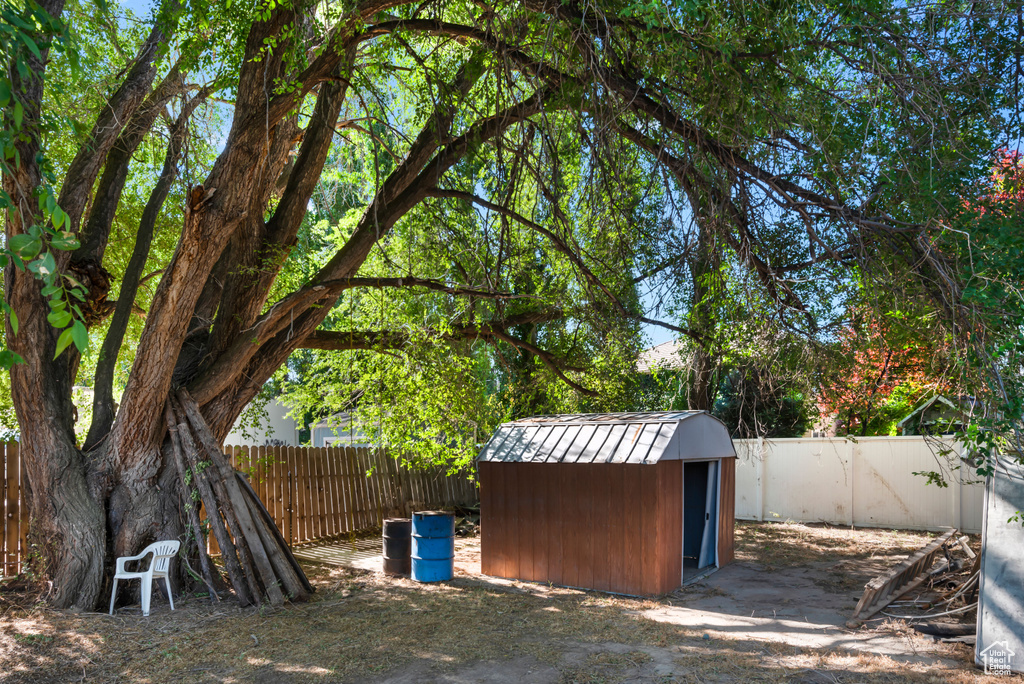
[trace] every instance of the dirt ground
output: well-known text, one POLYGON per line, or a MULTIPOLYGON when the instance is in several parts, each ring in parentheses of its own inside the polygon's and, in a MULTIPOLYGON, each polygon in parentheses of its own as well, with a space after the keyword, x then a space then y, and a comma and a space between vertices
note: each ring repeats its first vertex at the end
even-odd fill
POLYGON ((855 605, 865 581, 927 542, 927 534, 769 523, 738 525, 737 561, 698 583, 658 600, 643 600, 480 576, 478 539, 459 539, 454 581, 425 585, 367 570, 309 564, 306 569, 317 588, 315 600, 269 613, 183 595, 173 611, 157 596, 150 618, 142 617, 137 605, 119 609, 114 616, 98 613, 72 615, 47 608, 32 587, 0 584, 0 682, 254 682, 260 684, 304 682, 448 683, 775 682, 826 683, 1022 681, 1018 678, 990 679, 973 667, 970 647, 936 643, 907 629, 904 623, 884 618, 853 632, 842 626, 855 605))

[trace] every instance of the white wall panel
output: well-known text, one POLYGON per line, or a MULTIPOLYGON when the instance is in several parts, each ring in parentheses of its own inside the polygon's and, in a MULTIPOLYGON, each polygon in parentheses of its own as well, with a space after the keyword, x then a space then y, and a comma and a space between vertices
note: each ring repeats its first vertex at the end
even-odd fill
POLYGON ((736 517, 740 519, 785 520, 877 527, 936 530, 951 526, 966 532, 980 532, 982 522, 983 488, 980 484, 959 484, 959 474, 952 469, 958 458, 954 444, 947 442, 943 445, 952 452, 944 455, 937 441, 916 437, 870 437, 854 439, 812 439, 736 440, 737 469, 736 517), (925 477, 912 474, 923 471, 937 471, 945 474, 951 486, 943 488, 928 484, 925 477))
POLYGON ((736 518, 751 520, 761 520, 763 508, 761 497, 762 489, 762 457, 761 448, 762 444, 760 440, 734 440, 734 445, 737 453, 736 468, 736 518))

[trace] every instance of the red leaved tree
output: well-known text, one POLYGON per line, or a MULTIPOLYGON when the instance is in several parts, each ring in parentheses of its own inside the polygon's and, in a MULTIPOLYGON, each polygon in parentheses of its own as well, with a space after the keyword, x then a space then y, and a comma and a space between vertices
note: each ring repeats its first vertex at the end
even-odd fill
POLYGON ((928 394, 948 390, 948 382, 943 375, 945 354, 942 345, 927 341, 900 325, 900 319, 871 313, 858 315, 854 323, 841 331, 835 348, 836 356, 820 383, 817 399, 818 410, 822 421, 834 420, 839 434, 875 435, 891 433, 896 422, 904 417, 921 398, 928 394))

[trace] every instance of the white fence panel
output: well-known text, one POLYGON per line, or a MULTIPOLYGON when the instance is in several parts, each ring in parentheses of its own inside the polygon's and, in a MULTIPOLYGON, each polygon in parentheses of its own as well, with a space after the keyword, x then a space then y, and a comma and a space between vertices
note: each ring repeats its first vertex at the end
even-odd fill
POLYGON ((785 448, 769 442, 769 456, 763 461, 765 489, 763 496, 765 519, 794 518, 806 521, 824 521, 839 524, 853 524, 852 495, 853 472, 849 445, 842 440, 797 439, 787 441, 785 448))
POLYGON ((737 452, 736 475, 736 517, 741 519, 754 520, 761 520, 763 513, 762 495, 763 491, 762 476, 762 468, 763 460, 760 440, 734 440, 734 446, 737 452))
POLYGON ((985 488, 984 481, 979 480, 978 476, 972 471, 965 473, 964 478, 968 483, 961 486, 960 510, 961 514, 961 531, 974 533, 982 531, 983 525, 985 488))
POLYGON ((736 440, 737 470, 736 518, 766 520, 787 520, 863 526, 937 530, 950 526, 969 532, 980 532, 982 519, 983 486, 975 483, 960 484, 958 473, 952 472, 949 459, 958 460, 958 450, 952 442, 942 443, 951 455, 941 455, 939 442, 918 437, 871 437, 855 439, 810 439, 736 440), (943 471, 951 482, 947 488, 927 484, 925 477, 912 474, 921 471, 943 471))
POLYGON ((867 526, 895 526, 919 529, 936 529, 959 526, 959 487, 952 484, 948 487, 928 486, 924 477, 912 474, 916 472, 944 470, 936 461, 937 456, 931 449, 936 446, 919 437, 888 438, 860 439, 854 446, 856 468, 854 481, 855 497, 854 519, 860 524, 867 526))

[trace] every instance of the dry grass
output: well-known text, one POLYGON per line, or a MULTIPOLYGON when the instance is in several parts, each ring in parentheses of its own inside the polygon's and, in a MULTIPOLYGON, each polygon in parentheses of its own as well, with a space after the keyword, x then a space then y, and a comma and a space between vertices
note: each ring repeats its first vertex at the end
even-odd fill
MULTIPOLYGON (((112 617, 102 614, 71 615, 46 608, 32 593, 7 593, 0 605, 0 681, 7 682, 309 682, 370 681, 399 673, 411 681, 430 681, 474 664, 517 683, 532 671, 533 681, 572 682, 947 682, 962 684, 984 680, 968 663, 970 651, 948 649, 944 655, 963 659, 960 665, 941 660, 907 665, 886 657, 791 647, 752 639, 721 639, 640 617, 639 612, 658 606, 657 602, 466 576, 445 584, 425 585, 372 573, 310 565, 311 579, 318 588, 314 601, 268 613, 183 597, 173 613, 157 598, 149 619, 128 607, 112 617)), ((757 559, 756 545, 764 541, 773 544, 767 556, 775 563, 842 558, 847 554, 918 547, 921 535, 884 534, 877 543, 844 530, 825 530, 819 535, 790 526, 741 525, 738 534, 741 553, 757 559)))
POLYGON ((873 557, 890 558, 907 555, 919 549, 937 534, 927 532, 888 530, 867 530, 821 524, 811 525, 798 523, 756 522, 738 521, 736 527, 736 559, 759 563, 768 568, 800 566, 822 561, 837 562, 869 559, 873 557))

